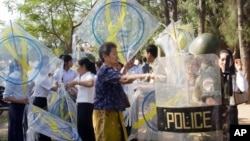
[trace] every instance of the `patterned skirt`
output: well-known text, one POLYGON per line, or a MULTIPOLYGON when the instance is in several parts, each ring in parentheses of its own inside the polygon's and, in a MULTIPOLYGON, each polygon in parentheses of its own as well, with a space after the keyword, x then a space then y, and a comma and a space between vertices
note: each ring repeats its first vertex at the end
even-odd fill
POLYGON ((95 133, 96 141, 127 141, 127 133, 125 128, 123 112, 119 111, 105 110, 94 110, 93 113, 93 119, 94 129, 95 133))

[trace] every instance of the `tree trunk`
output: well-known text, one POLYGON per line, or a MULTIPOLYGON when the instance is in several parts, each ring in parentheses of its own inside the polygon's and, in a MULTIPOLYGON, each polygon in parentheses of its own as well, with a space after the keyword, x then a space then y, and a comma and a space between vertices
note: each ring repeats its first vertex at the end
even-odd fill
POLYGON ((163 0, 162 2, 164 6, 164 12, 166 23, 164 24, 169 25, 171 21, 170 22, 169 8, 168 4, 168 0, 163 0))
POLYGON ((177 0, 172 0, 173 14, 173 20, 176 21, 177 21, 178 17, 177 19, 178 14, 177 9, 177 0))
MULTIPOLYGON (((244 17, 248 18, 247 17, 247 15, 244 15, 243 11, 243 7, 245 3, 245 0, 237 0, 238 12, 238 26, 239 44, 240 54, 243 66, 243 71, 245 75, 248 82, 249 87, 250 85, 250 49, 249 44, 246 40, 247 38, 250 38, 250 37, 247 37, 247 34, 245 34, 246 30, 246 28, 244 26, 248 25, 250 23, 244 23, 248 20, 244 20, 244 17)), ((249 97, 248 103, 250 103, 250 88, 248 91, 248 99, 249 97)))
POLYGON ((205 6, 206 8, 205 3, 206 3, 205 0, 199 0, 199 23, 198 30, 198 34, 201 34, 205 32, 205 27, 204 29, 205 25, 205 6))
POLYGON ((137 0, 138 3, 142 4, 141 0, 137 0))

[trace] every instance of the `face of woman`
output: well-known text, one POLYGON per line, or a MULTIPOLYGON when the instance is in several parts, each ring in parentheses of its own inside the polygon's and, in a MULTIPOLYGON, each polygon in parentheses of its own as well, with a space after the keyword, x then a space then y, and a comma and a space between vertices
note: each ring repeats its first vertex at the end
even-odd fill
POLYGON ((87 72, 85 65, 82 66, 78 64, 75 66, 77 67, 76 71, 81 75, 85 73, 86 72, 87 72))
MULTIPOLYGON (((221 53, 220 55, 219 62, 219 66, 223 73, 225 71, 226 63, 226 58, 228 54, 226 53, 221 53)), ((230 67, 231 65, 232 61, 231 63, 230 61, 230 67)))
POLYGON ((118 62, 118 54, 116 48, 112 48, 110 54, 108 55, 104 55, 104 57, 105 63, 109 64, 113 66, 115 66, 118 62))

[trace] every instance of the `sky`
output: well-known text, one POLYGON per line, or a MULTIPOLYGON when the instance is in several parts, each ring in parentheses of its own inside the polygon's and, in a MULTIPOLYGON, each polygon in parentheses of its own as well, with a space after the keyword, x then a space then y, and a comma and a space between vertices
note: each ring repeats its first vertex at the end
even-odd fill
POLYGON ((8 12, 8 10, 6 6, 4 6, 1 2, 0 5, 0 16, 1 20, 5 21, 9 21, 11 19, 15 17, 15 16, 8 12))
MULTIPOLYGON (((2 0, 0 3, 0 20, 6 22, 4 23, 9 24, 11 19, 11 21, 14 21, 18 16, 18 14, 17 13, 13 13, 13 14, 10 12, 8 12, 8 8, 2 4, 2 0)), ((21 0, 16 0, 19 1, 21 0)), ((1 24, 0 27, 1 29, 1 24)))

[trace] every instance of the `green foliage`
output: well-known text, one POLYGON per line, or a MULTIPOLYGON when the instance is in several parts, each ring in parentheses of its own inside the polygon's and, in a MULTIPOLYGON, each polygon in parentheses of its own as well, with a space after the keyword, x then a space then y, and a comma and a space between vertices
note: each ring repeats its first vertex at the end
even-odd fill
MULTIPOLYGON (((208 32, 213 33, 222 39, 224 39, 227 45, 231 46, 231 47, 235 46, 238 42, 237 27, 237 4, 235 0, 206 0, 205 11, 206 9, 205 26, 205 32, 208 32)), ((185 23, 192 23, 196 32, 195 33, 196 36, 199 22, 199 5, 198 1, 188 0, 185 1, 178 1, 178 10, 180 19, 185 23)))
POLYGON ((199 14, 199 10, 197 4, 197 2, 188 0, 186 1, 178 1, 178 8, 179 18, 185 23, 193 23, 194 28, 197 29, 198 27, 199 14))
POLYGON ((65 50, 65 48, 59 47, 57 48, 52 48, 53 53, 54 52, 56 56, 60 56, 62 54, 67 54, 65 50))
POLYGON ((224 37, 224 39, 228 45, 232 47, 237 45, 238 43, 237 25, 237 5, 236 1, 232 0, 230 0, 226 2, 225 1, 223 9, 224 13, 223 14, 223 18, 222 22, 220 26, 220 30, 222 34, 224 37))
POLYGON ((246 20, 243 31, 245 31, 242 33, 246 34, 243 36, 247 37, 244 39, 248 42, 250 42, 250 19, 249 15, 250 11, 250 1, 246 1, 243 7, 243 11, 245 16, 244 19, 245 20, 246 20))
POLYGON ((67 52, 71 52, 72 39, 72 35, 74 32, 74 30, 81 21, 82 19, 90 9, 94 4, 90 2, 85 0, 58 0, 60 1, 54 0, 25 0, 24 4, 19 4, 16 2, 12 2, 5 0, 6 5, 14 5, 21 14, 21 18, 17 20, 17 23, 23 27, 27 31, 34 36, 43 42, 47 46, 53 48, 64 48, 63 50, 67 52))
POLYGON ((4 111, 0 116, 0 141, 6 141, 8 138, 8 127, 6 126, 8 122, 8 112, 4 111))

